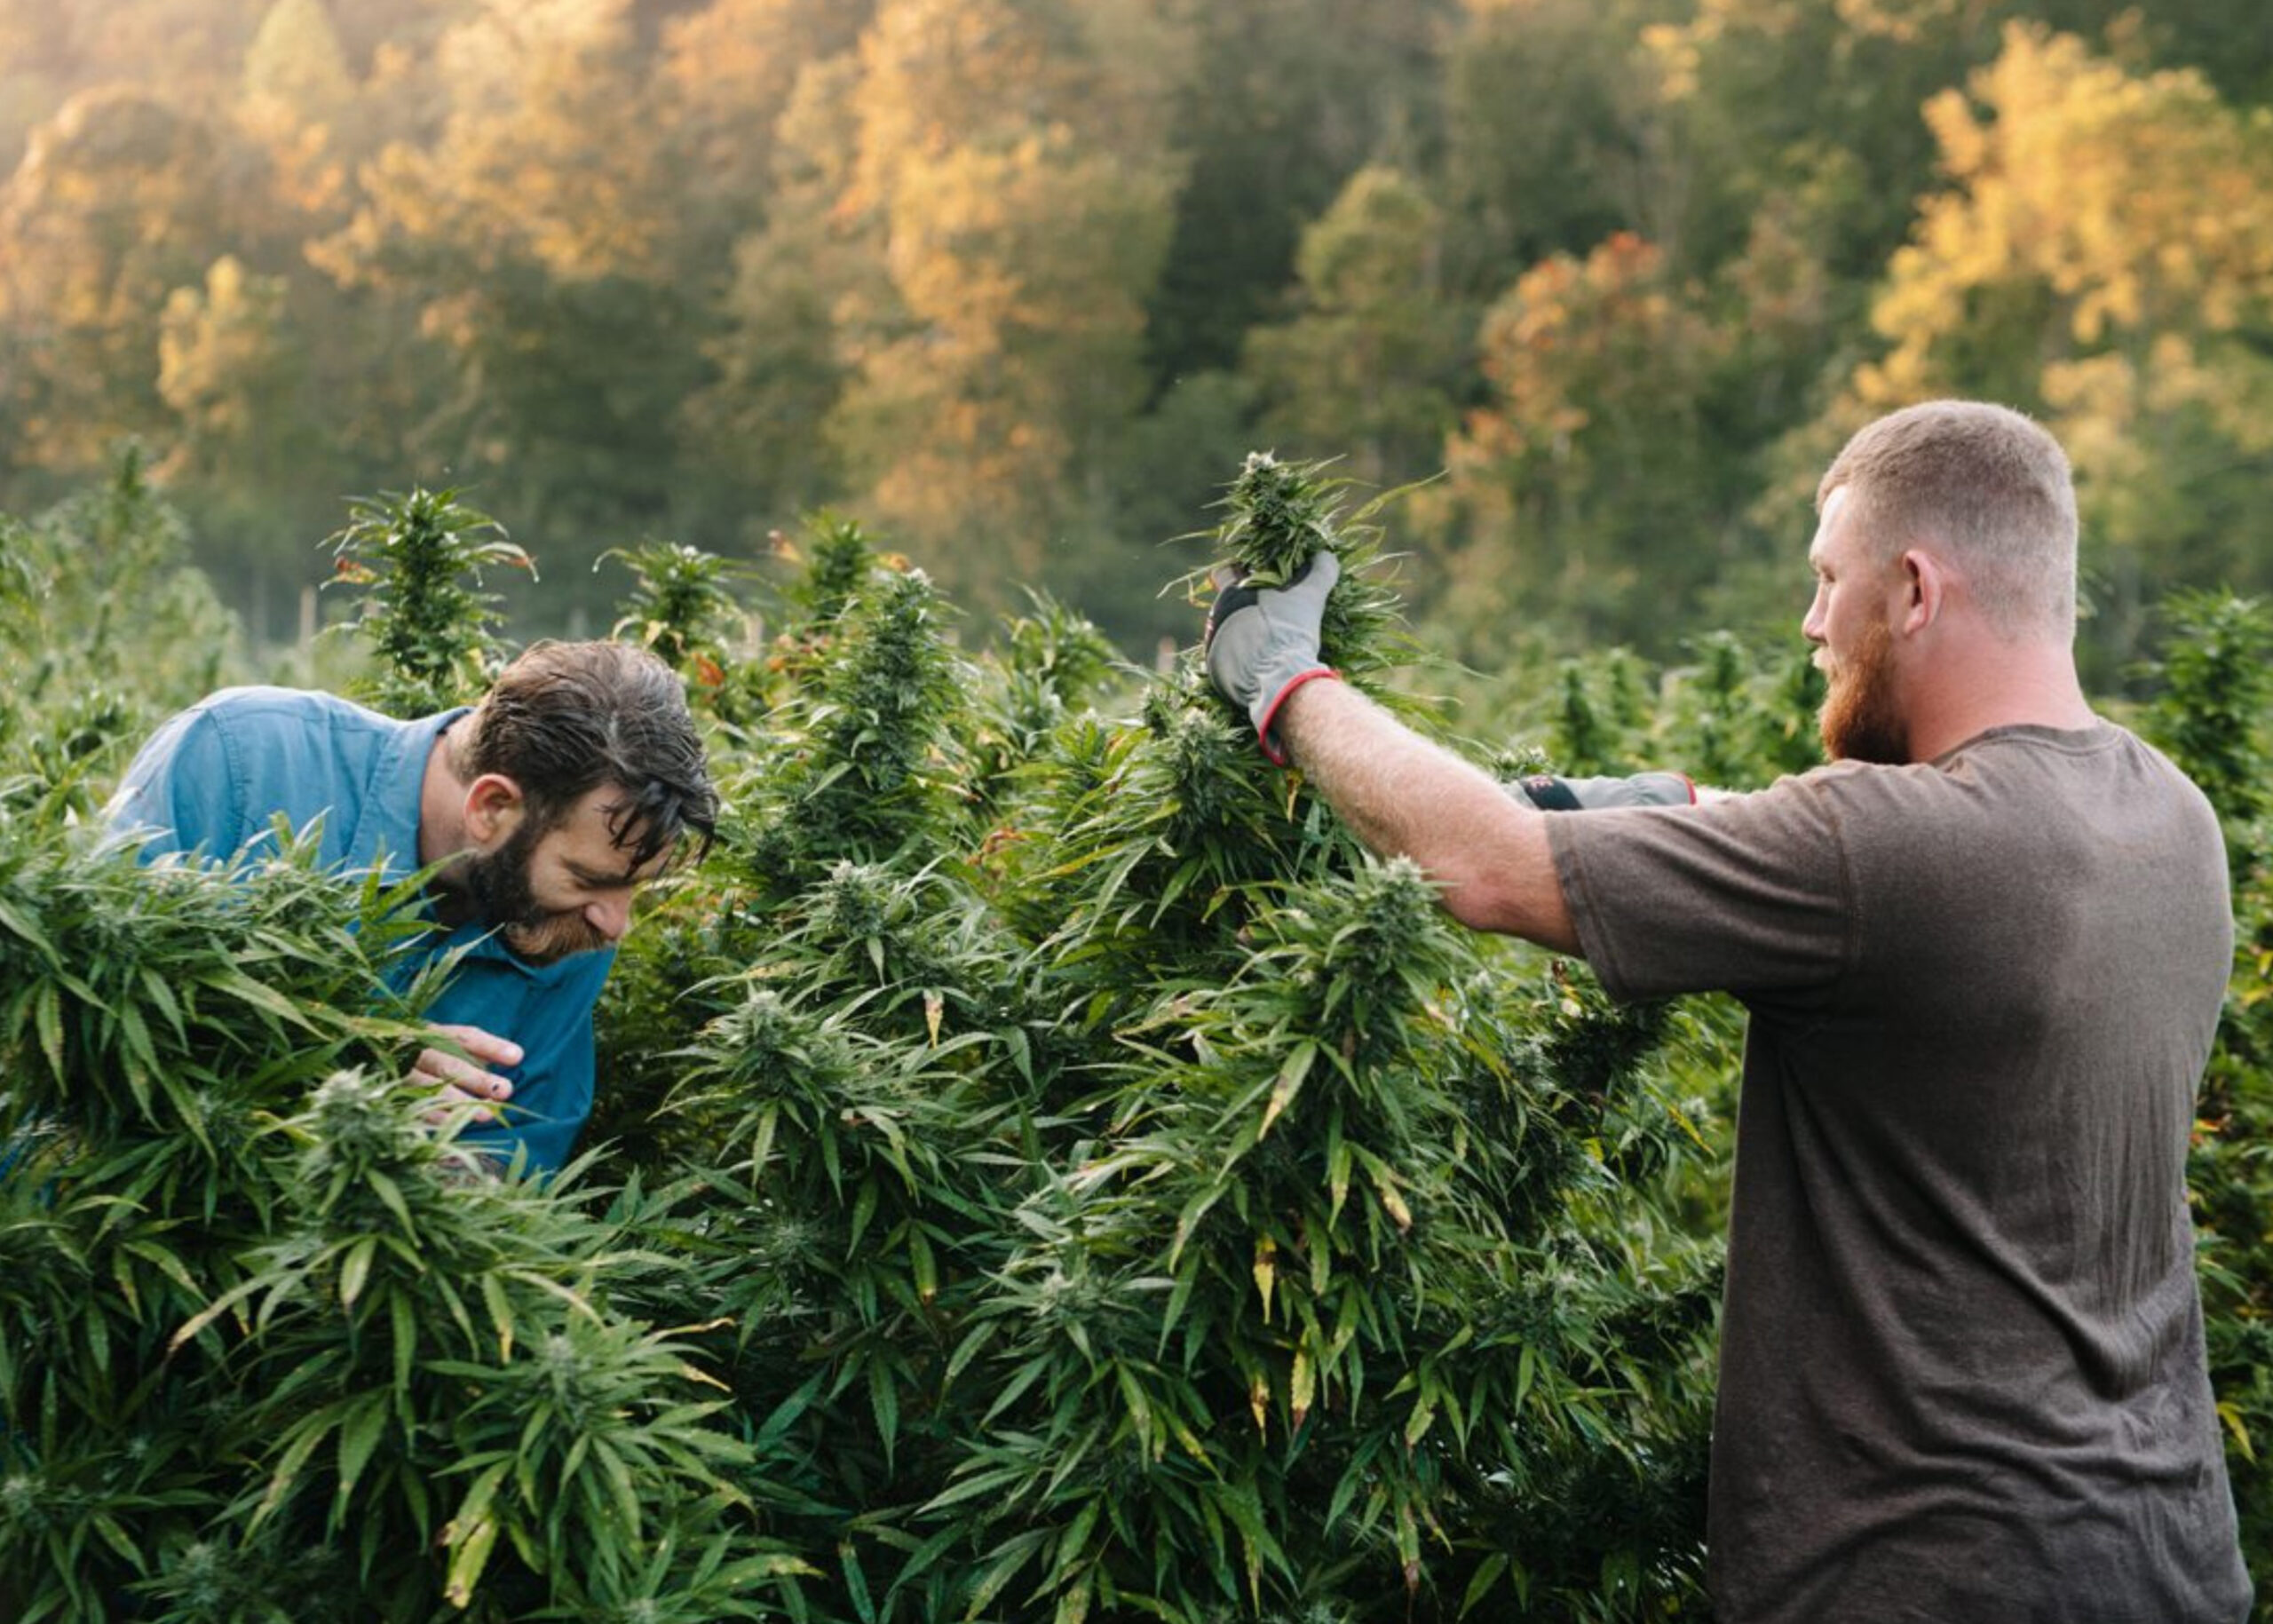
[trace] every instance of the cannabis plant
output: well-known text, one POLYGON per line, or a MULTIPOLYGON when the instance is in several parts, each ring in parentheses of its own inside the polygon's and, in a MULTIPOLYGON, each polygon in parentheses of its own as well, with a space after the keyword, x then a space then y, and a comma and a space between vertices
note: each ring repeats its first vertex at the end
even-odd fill
POLYGON ((574 1196, 573 1174, 552 1188, 500 1179, 419 1119, 428 1102, 401 1079, 431 978, 393 991, 392 962, 417 931, 408 887, 321 874, 309 843, 231 873, 170 859, 149 867, 87 827, 0 816, 0 1592, 12 1619, 382 1620, 758 1616, 762 1590, 802 1565, 749 1531, 733 1478, 748 1453, 716 1418, 717 1393, 685 1339, 616 1310, 614 1289, 645 1272, 574 1196))
POLYGON ((631 571, 636 583, 610 636, 649 648, 683 674, 699 674, 707 684, 723 679, 716 646, 738 607, 730 585, 735 571, 726 559, 685 544, 651 541, 634 549, 610 549, 595 565, 616 560, 631 571))
MULTIPOLYGON (((1411 866, 1374 860, 1208 685, 1195 649, 1146 676, 1049 600, 969 638, 929 580, 839 516, 810 526, 763 643, 730 634, 725 570, 692 550, 638 550, 622 631, 685 659, 732 811, 709 854, 660 885, 622 950, 600 1014, 600 1095, 582 1163, 547 1183, 488 1179, 401 1081, 427 982, 388 991, 405 896, 313 873, 303 852, 234 878, 91 849, 62 827, 67 793, 28 768, 38 729, 14 721, 0 802, 0 1071, 12 1166, 0 1193, 0 1600, 25 1618, 893 1620, 1022 1618, 1667 1620, 1695 1612, 1715 1286, 1710 1090, 1727 1032, 1709 1008, 1614 1009, 1583 970, 1452 925, 1411 866)), ((1337 552, 1327 654, 1346 676, 1440 736, 1444 718, 1410 696, 1382 519, 1325 467, 1256 456, 1242 465, 1192 584, 1225 566, 1263 579, 1337 552)), ((461 698, 503 651, 476 571, 518 557, 447 493, 363 506, 342 539, 401 709, 461 698)), ((1730 771, 1767 749, 1778 676, 1730 657, 1692 686, 1728 723, 1730 771)), ((1639 668, 1586 677, 1616 749, 1639 756, 1667 714, 1639 668)))
POLYGON ((186 528, 150 481, 140 449, 130 442, 119 451, 107 480, 95 490, 72 496, 28 523, 0 515, 0 656, 11 672, 7 703, 0 705, 0 744, 13 774, 0 793, 27 805, 55 791, 75 815, 91 814, 101 787, 158 718, 240 674, 237 630, 203 576, 190 566, 186 528))
POLYGON ((1188 596, 1232 574, 1260 588, 1282 584, 1299 574, 1321 550, 1335 552, 1345 572, 1325 605, 1320 648, 1325 660, 1347 676, 1384 671, 1408 652, 1391 632, 1398 617, 1398 599, 1378 579, 1384 533, 1374 519, 1398 493, 1390 492, 1348 509, 1353 481, 1332 475, 1327 462, 1282 462, 1268 451, 1250 453, 1221 503, 1229 515, 1209 539, 1214 561, 1184 579, 1188 596))
POLYGON ((2273 770, 2273 611, 2261 602, 2221 594, 2189 594, 2167 605, 2167 650, 2152 671, 2161 685, 2144 718, 2148 732, 2208 795, 2223 827, 2234 883, 2237 949, 2235 972, 2200 1102, 2189 1180, 2202 1246, 2205 1314, 2213 1380, 2229 1433, 2228 1460, 2250 1569, 2261 1573, 2273 1559, 2273 1248, 2264 1221, 2273 1188, 2273 823, 2267 819, 2269 775, 2273 770))
POLYGON ((458 502, 455 490, 414 489, 352 502, 350 522, 329 540, 336 561, 335 581, 362 591, 360 611, 352 624, 380 657, 382 668, 368 683, 365 694, 379 709, 400 717, 426 714, 479 697, 504 661, 496 596, 483 590, 483 570, 506 566, 535 573, 531 559, 490 517, 458 502))
MULTIPOLYGON (((682 1254, 648 1307, 660 1319, 724 1316, 712 1357, 759 1428, 753 1493, 772 1533, 817 1570, 790 1581, 811 1614, 852 1618, 1456 1612, 1523 1598, 1538 1617, 1643 1617, 1692 1595, 1713 1246, 1589 1239, 1589 1224, 1649 1236, 1651 1204, 1691 1143, 1648 1068, 1665 1023, 1622 1015, 1445 922, 1416 873, 1369 860, 1296 780, 1273 771, 1187 656, 1114 717, 1081 704, 1109 693, 1071 628, 1018 622, 978 672, 949 646, 921 578, 837 556, 804 590, 833 613, 804 631, 763 752, 733 792, 747 818, 705 866, 709 896, 628 955, 662 955, 643 1029, 693 1028, 660 1116, 691 1161, 645 1217, 682 1254)), ((1346 558, 1334 657, 1355 676, 1386 675, 1398 646, 1374 533, 1348 529, 1318 471, 1251 460, 1214 550, 1248 569, 1290 535, 1346 558)))

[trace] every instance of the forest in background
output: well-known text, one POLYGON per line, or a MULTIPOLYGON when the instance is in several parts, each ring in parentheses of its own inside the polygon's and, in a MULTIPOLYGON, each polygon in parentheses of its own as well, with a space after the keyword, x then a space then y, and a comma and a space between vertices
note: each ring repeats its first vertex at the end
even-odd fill
POLYGON ((620 584, 586 567, 609 551, 663 540, 752 560, 816 509, 855 511, 984 617, 1045 586, 1135 652, 1190 630, 1160 543, 1213 524, 1226 462, 1248 445, 1326 456, 1369 486, 1428 481, 1401 505, 1406 593, 1446 651, 1488 669, 1520 644, 1625 643, 1665 658, 1698 626, 1791 633, 1815 472, 1860 420, 1928 393, 1981 394, 2039 414, 2071 449, 2086 506, 2087 669, 2104 686, 2152 644, 2151 606, 2174 584, 2273 585, 2261 527, 2273 433, 2273 10, 2252 0, 0 0, 0 511, 28 512, 85 482, 135 439, 256 642, 290 639, 352 497, 420 485, 460 488, 545 564, 511 603, 519 630, 600 629, 620 584))

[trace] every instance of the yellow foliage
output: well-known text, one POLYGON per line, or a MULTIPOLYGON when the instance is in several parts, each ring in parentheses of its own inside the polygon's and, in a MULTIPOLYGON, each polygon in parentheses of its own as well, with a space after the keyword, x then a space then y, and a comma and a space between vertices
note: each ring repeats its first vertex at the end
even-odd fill
POLYGON ((1583 261, 1560 255, 1532 267, 1486 316, 1481 338, 1483 370, 1493 389, 1493 405, 1473 414, 1449 454, 1454 463, 1468 465, 1554 451, 1587 428, 1604 404, 1621 405, 1657 387, 1653 380, 1697 349, 1704 336, 1700 322, 1674 298, 1665 283, 1662 250, 1633 234, 1620 233, 1601 244, 1583 261))
POLYGON ((2107 489, 2143 471, 2126 446, 2147 419, 2200 408, 2229 435, 2253 444, 2267 437, 2261 361, 2230 337, 2273 311, 2273 147, 2265 121, 2233 113, 2195 72, 2135 73, 2095 55, 2076 37, 2013 23, 1996 60, 1975 76, 1967 93, 1944 92, 1924 109, 1950 185, 1921 204, 1911 243, 1895 256, 1872 318, 1892 348, 1878 363, 1857 369, 1849 387, 1860 404, 1882 409, 1930 394, 1978 390, 1984 346, 2034 360, 2039 391, 2087 479, 2107 489), (2000 315, 2015 311, 2040 327, 2000 332, 2000 315))
POLYGON ((1075 12, 1090 49, 1069 51, 1034 11, 999 0, 884 0, 857 45, 857 75, 851 80, 851 154, 828 215, 834 227, 870 242, 885 279, 837 297, 838 358, 851 376, 830 432, 869 482, 864 510, 920 543, 955 540, 976 527, 1031 556, 1059 522, 1048 505, 1081 480, 1072 465, 1140 396, 1144 301, 1167 251, 1180 162, 1171 155, 1159 82, 1180 60, 1176 9, 1153 0, 1116 0, 1075 12))
POLYGON ((665 229, 646 146, 650 125, 621 115, 645 90, 633 70, 631 0, 488 0, 481 12, 442 38, 435 62, 450 108, 442 134, 432 147, 392 144, 361 174, 368 203, 349 226, 313 251, 320 264, 343 278, 374 276, 390 245, 430 243, 485 267, 527 256, 560 281, 652 273, 665 229))
POLYGON ((1971 99, 1952 91, 1935 99, 1925 110, 1952 188, 1925 202, 1912 247, 1899 255, 1874 316, 1881 331, 1906 347, 1932 347, 1962 321, 1966 289, 2016 278, 2038 279, 2067 301, 2073 337, 2087 345, 2167 321, 2228 324, 2264 292, 2273 265, 2273 153, 2190 72, 2139 77, 2090 54, 2080 40, 2016 24, 2008 28, 2001 56, 1974 79, 1971 99))
POLYGON ((258 396, 249 385, 273 366, 279 353, 284 292, 281 278, 251 275, 234 255, 225 255, 208 268, 203 289, 177 288, 167 300, 159 344, 159 390, 194 435, 220 439, 246 435, 257 428, 258 396))

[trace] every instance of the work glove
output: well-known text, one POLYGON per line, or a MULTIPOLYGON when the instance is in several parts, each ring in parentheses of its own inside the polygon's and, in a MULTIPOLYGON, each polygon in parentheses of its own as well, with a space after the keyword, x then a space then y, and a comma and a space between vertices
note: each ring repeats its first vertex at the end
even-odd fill
POLYGON ((1625 806, 1692 804, 1697 799, 1694 785, 1685 776, 1671 772, 1649 772, 1628 777, 1566 778, 1540 773, 1517 780, 1517 786, 1538 809, 1553 812, 1596 810, 1625 806))
POLYGON ((1248 713, 1264 752, 1274 764, 1285 766, 1287 757, 1274 732, 1275 717, 1289 694, 1305 681, 1338 675, 1319 658, 1320 630, 1326 601, 1339 575, 1338 561, 1331 550, 1320 550, 1282 587, 1247 586, 1242 574, 1224 584, 1208 616, 1204 642, 1207 669, 1215 687, 1248 713))

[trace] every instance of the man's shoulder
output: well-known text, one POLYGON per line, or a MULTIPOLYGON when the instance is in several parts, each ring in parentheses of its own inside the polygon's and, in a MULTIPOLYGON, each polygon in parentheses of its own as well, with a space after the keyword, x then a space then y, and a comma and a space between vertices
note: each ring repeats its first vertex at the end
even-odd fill
POLYGON ((222 690, 200 703, 191 714, 229 739, 239 755, 250 762, 264 762, 277 771, 301 775, 326 766, 361 780, 373 764, 388 758, 416 733, 432 731, 432 721, 400 721, 333 693, 276 686, 253 685, 222 690))
POLYGON ((2171 761, 2132 732, 2105 722, 2084 730, 2021 726, 1992 729, 1929 762, 1897 766, 1841 764, 1811 772, 1798 780, 1816 798, 1850 855, 1868 854, 1909 883, 1927 871, 1946 875, 1953 884, 2047 882, 2062 875, 2077 875, 2114 853, 2154 852, 2158 875, 2190 866, 2205 876, 2223 874, 2223 854, 2217 820, 2203 794, 2171 761))
POLYGON ((323 691, 265 685, 246 685, 220 689, 198 702, 192 711, 234 727, 365 729, 376 733, 393 732, 405 725, 340 695, 323 691))
POLYGON ((2103 721, 2093 727, 2071 730, 2021 725, 1988 729, 1928 761, 1894 764, 1849 761, 1834 762, 1779 781, 1773 788, 1796 790, 1853 807, 1884 805, 1913 809, 1939 802, 1953 808, 1998 795, 2070 794, 2109 778, 2144 778, 2180 794, 2192 793, 2192 785, 2166 758, 2126 729, 2103 721))

